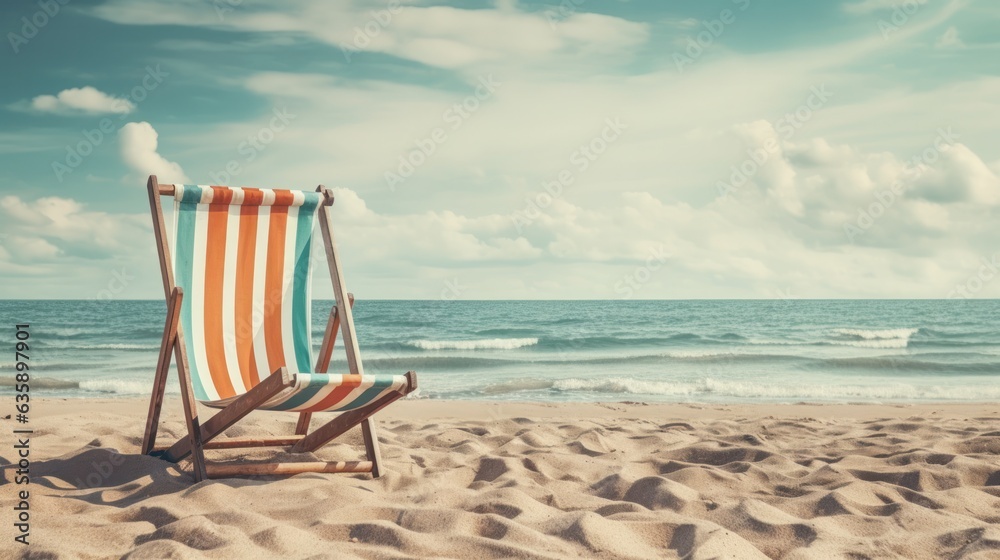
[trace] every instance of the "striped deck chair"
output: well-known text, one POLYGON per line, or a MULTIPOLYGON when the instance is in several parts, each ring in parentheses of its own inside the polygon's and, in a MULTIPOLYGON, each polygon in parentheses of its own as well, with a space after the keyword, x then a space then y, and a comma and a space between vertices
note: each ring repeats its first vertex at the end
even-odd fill
POLYGON ((363 371, 352 316, 353 295, 346 293, 328 210, 333 201, 333 193, 321 186, 314 192, 161 184, 151 175, 147 185, 168 310, 141 452, 177 462, 190 456, 196 480, 244 475, 285 475, 306 472, 370 472, 377 478, 382 471, 372 414, 416 389, 416 375, 366 375, 363 371), (368 460, 345 462, 225 463, 205 461, 204 450, 249 447, 290 447, 292 452, 312 452, 360 423, 368 460), (322 234, 336 301, 330 313, 319 355, 315 361, 311 345, 311 255, 316 221, 322 234), (154 446, 171 355, 177 366, 188 435, 167 448, 154 446), (294 436, 275 438, 218 438, 225 430, 255 409, 299 413, 294 436), (343 335, 349 373, 326 374, 338 331, 343 335), (174 243, 168 243, 160 196, 174 196, 174 243), (327 423, 309 433, 312 412, 339 412, 327 423), (204 422, 199 422, 197 403, 221 410, 204 422))

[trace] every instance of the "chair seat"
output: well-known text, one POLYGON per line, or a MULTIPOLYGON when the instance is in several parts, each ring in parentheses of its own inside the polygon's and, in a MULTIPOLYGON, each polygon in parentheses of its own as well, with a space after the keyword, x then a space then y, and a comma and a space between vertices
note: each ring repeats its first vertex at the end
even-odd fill
MULTIPOLYGON (((260 409, 295 412, 347 411, 361 407, 392 391, 405 390, 408 386, 407 378, 402 375, 367 375, 304 373, 296 373, 293 385, 261 405, 260 409)), ((208 407, 223 408, 234 401, 238 396, 226 399, 200 402, 208 407)))

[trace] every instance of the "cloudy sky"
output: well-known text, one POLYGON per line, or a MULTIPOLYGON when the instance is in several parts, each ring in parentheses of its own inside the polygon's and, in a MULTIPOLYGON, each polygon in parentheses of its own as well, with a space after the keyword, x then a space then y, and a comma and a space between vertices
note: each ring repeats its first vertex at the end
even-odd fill
MULTIPOLYGON (((164 182, 312 189, 320 183, 336 189, 335 219, 349 288, 363 298, 737 298, 1000 297, 1000 242, 995 217, 1000 198, 1000 46, 995 31, 1000 5, 987 0, 853 0, 822 2, 791 0, 484 2, 365 2, 217 0, 68 2, 3 4, 5 86, 0 91, 0 298, 156 298, 161 290, 144 181, 153 172, 164 182)), ((329 295, 328 282, 317 275, 318 295, 329 295)))

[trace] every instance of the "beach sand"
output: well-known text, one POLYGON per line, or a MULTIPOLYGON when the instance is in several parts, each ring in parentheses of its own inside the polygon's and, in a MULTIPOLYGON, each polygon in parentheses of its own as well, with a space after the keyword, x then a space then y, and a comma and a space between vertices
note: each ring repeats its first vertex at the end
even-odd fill
MULTIPOLYGON (((306 474, 288 478, 225 479, 194 484, 188 472, 161 460, 137 455, 145 418, 146 400, 82 400, 34 399, 31 422, 30 547, 13 543, 13 494, 12 473, 7 469, 0 493, 1 556, 5 558, 477 558, 785 558, 789 559, 1000 558, 1000 406, 989 404, 848 405, 529 404, 406 400, 379 413, 378 424, 386 475, 306 474)), ((256 413, 226 433, 231 436, 292 434, 294 414, 256 413)), ((363 458, 360 431, 356 430, 307 459, 354 460, 363 458)), ((177 398, 166 401, 160 444, 184 434, 177 398)), ((257 450, 242 455, 255 460, 277 453, 287 460, 296 459, 278 451, 257 450)), ((210 460, 240 456, 240 450, 208 451, 210 460)), ((3 464, 15 459, 11 443, 0 447, 3 464)), ((17 426, 8 418, 0 426, 6 435, 17 426)))

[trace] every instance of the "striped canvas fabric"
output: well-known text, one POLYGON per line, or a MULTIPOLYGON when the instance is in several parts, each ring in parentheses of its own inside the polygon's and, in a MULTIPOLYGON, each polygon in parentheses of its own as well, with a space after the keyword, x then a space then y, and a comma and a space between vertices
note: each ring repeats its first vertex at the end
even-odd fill
POLYGON ((341 411, 360 407, 390 391, 407 387, 405 376, 313 373, 313 355, 311 347, 311 283, 313 234, 323 196, 317 192, 205 186, 175 185, 173 267, 176 284, 184 290, 181 321, 184 330, 195 397, 208 406, 224 407, 282 366, 295 375, 295 384, 267 402, 260 408, 298 412, 341 411))

